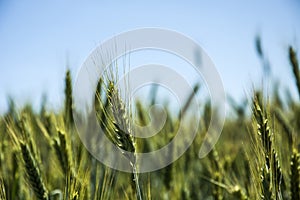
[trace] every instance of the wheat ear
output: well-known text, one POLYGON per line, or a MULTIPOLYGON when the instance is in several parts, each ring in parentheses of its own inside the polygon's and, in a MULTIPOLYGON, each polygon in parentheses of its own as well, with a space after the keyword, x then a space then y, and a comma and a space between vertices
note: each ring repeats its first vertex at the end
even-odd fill
POLYGON ((48 200, 48 192, 41 176, 39 169, 33 156, 27 144, 20 142, 20 146, 23 160, 25 165, 25 168, 27 176, 29 183, 35 194, 38 199, 43 200, 48 200))
POLYGON ((292 66, 293 73, 295 78, 296 84, 298 90, 299 98, 300 96, 300 77, 299 66, 295 50, 290 46, 289 49, 289 59, 292 66))
POLYGON ((136 156, 135 154, 136 150, 134 140, 129 124, 128 116, 125 110, 125 106, 122 101, 119 95, 119 92, 112 81, 109 81, 107 92, 107 99, 109 103, 112 113, 113 133, 111 134, 115 143, 119 148, 123 154, 129 161, 132 167, 132 172, 134 176, 133 180, 135 184, 136 188, 137 198, 141 200, 142 198, 141 190, 139 184, 139 179, 137 171, 136 160, 136 156))

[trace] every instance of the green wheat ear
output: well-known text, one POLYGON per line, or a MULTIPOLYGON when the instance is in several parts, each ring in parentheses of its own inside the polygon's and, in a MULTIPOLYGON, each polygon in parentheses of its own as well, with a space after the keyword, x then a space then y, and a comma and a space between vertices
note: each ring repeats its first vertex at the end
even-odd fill
POLYGON ((130 155, 125 152, 126 151, 131 152, 135 153, 135 147, 134 140, 131 133, 129 125, 129 122, 126 111, 125 112, 125 107, 119 95, 117 88, 115 87, 113 82, 110 82, 108 86, 107 96, 110 107, 112 111, 112 121, 114 129, 112 135, 116 136, 115 137, 114 142, 115 140, 117 146, 121 149, 125 151, 122 151, 124 155, 128 158, 131 164, 134 165, 135 163, 135 157, 130 155))
POLYGON ((266 162, 267 167, 270 168, 270 163, 272 147, 272 142, 270 129, 268 124, 268 120, 263 111, 259 102, 259 99, 258 101, 257 98, 253 100, 253 110, 254 116, 256 120, 257 124, 257 132, 260 137, 262 144, 265 156, 266 162))
POLYGON ((53 147, 60 163, 60 165, 63 171, 66 176, 69 174, 72 176, 74 176, 74 170, 73 165, 70 148, 68 142, 69 141, 65 133, 59 130, 58 131, 58 138, 54 138, 53 141, 53 147))
POLYGON ((137 199, 142 200, 142 195, 141 190, 139 184, 139 179, 137 171, 136 160, 136 151, 134 137, 133 137, 129 122, 129 116, 125 109, 125 106, 121 99, 119 92, 115 85, 113 81, 109 81, 107 89, 107 99, 109 106, 111 110, 111 117, 112 129, 110 135, 112 139, 116 146, 118 146, 122 153, 129 161, 132 167, 133 178, 132 181, 136 187, 136 191, 137 199))
POLYGON ((20 145, 22 156, 24 163, 26 172, 30 187, 33 189, 34 193, 39 200, 48 200, 48 190, 47 190, 40 173, 40 171, 34 158, 27 144, 20 142, 20 145))
POLYGON ((253 101, 253 111, 257 124, 257 132, 260 138, 263 151, 263 156, 265 159, 265 164, 261 168, 261 173, 262 195, 262 199, 268 199, 273 198, 280 199, 282 195, 282 190, 281 190, 284 185, 284 183, 281 166, 280 166, 278 157, 277 153, 275 149, 275 142, 273 145, 272 137, 272 133, 268 124, 269 124, 268 117, 263 111, 261 107, 262 103, 260 104, 257 97, 253 101))
POLYGON ((290 46, 289 49, 289 59, 292 66, 293 73, 295 78, 296 84, 298 90, 299 98, 300 96, 300 76, 298 60, 296 54, 295 50, 290 46))
POLYGON ((70 70, 67 70, 65 80, 65 96, 64 119, 65 124, 69 129, 69 126, 73 125, 74 121, 73 116, 73 106, 72 89, 72 80, 70 70))

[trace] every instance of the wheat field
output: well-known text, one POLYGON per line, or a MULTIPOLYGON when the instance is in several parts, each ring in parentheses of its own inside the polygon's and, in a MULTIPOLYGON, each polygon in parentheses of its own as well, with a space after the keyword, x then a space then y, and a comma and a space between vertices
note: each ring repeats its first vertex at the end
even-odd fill
MULTIPOLYGON (((156 149, 170 141, 176 133, 179 118, 175 116, 168 116, 167 120, 159 135, 167 135, 163 137, 154 137, 150 140, 134 138, 130 133, 125 107, 112 80, 100 80, 96 91, 94 104, 98 121, 105 131, 106 136, 116 145, 132 166, 133 173, 121 172, 110 168, 97 161, 85 148, 81 142, 74 125, 73 113, 74 109, 71 73, 67 71, 65 81, 65 98, 64 105, 59 112, 48 110, 43 106, 38 112, 29 104, 20 109, 16 109, 12 99, 9 105, 9 109, 0 119, 0 200, 13 199, 75 200, 112 199, 235 199, 243 200, 249 199, 285 199, 300 200, 300 145, 299 141, 300 127, 300 99, 282 98, 277 91, 267 94, 262 89, 253 89, 251 96, 244 105, 230 101, 236 116, 227 117, 220 139, 209 155, 202 159, 198 159, 198 152, 209 124, 212 109, 209 102, 203 102, 200 125, 195 140, 183 156, 170 165, 158 171, 140 174, 136 172, 136 157, 125 152, 145 152, 156 149)), ((300 78, 299 65, 296 51, 290 46, 287 53, 290 64, 288 68, 293 74, 300 98, 300 78)), ((142 102, 136 102, 136 107, 140 124, 147 124, 146 107, 142 102)), ((262 53, 258 43, 258 53, 263 60, 262 53)))

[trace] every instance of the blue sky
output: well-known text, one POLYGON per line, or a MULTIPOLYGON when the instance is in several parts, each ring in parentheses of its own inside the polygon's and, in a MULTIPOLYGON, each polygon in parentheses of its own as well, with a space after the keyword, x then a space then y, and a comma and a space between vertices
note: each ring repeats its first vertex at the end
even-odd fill
POLYGON ((255 51, 254 39, 257 34, 261 35, 264 49, 267 54, 272 66, 272 72, 275 77, 281 77, 282 88, 289 87, 295 92, 292 75, 287 58, 287 48, 290 43, 298 49, 300 45, 300 4, 298 0, 273 1, 155 1, 75 1, 6 1, 0 0, 0 112, 4 112, 7 107, 7 96, 13 96, 19 106, 28 101, 38 106, 43 93, 47 93, 49 106, 54 108, 61 104, 63 97, 63 81, 67 62, 74 76, 87 56, 98 44, 118 33, 137 28, 148 27, 158 27, 172 29, 191 37, 201 45, 214 62, 221 75, 226 92, 237 98, 244 96, 246 91, 250 91, 253 83, 260 82, 262 75, 260 63, 255 51))

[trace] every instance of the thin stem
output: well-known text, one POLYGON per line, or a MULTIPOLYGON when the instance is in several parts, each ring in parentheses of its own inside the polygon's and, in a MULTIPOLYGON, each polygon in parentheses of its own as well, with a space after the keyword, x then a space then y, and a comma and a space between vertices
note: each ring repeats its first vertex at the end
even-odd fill
POLYGON ((134 180, 136 188, 137 198, 138 200, 142 200, 142 196, 141 191, 139 184, 139 180, 137 171, 135 163, 132 167, 133 168, 134 180))

